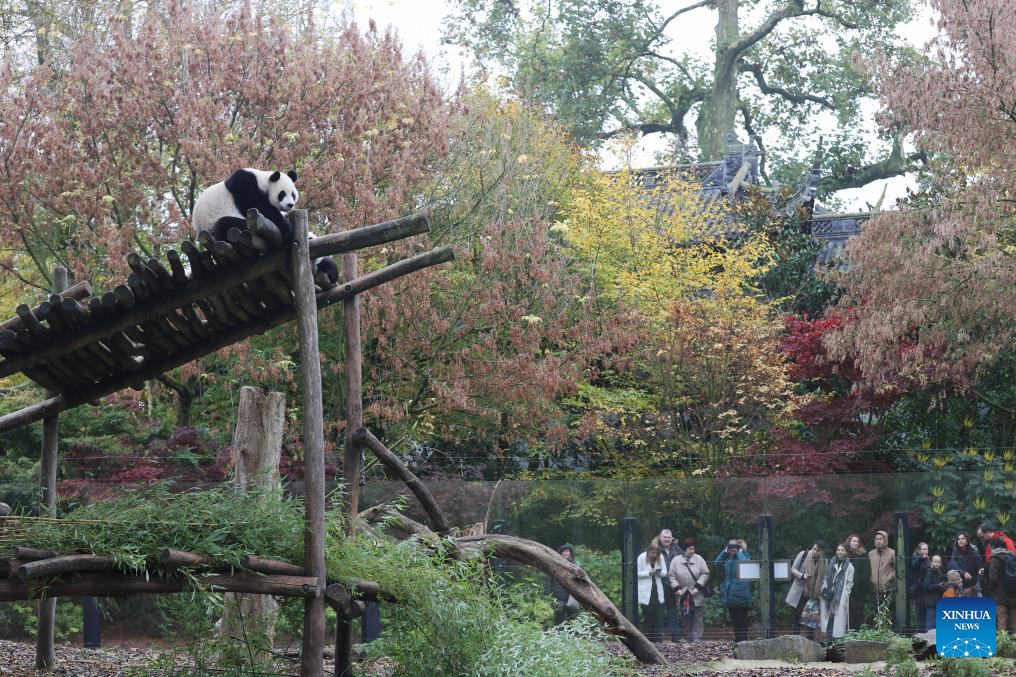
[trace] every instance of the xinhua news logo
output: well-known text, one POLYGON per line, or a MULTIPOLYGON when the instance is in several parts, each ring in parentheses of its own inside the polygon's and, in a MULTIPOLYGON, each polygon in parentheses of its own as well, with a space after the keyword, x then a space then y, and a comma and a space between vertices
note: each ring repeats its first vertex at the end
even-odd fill
POLYGON ((996 649, 996 603, 987 597, 951 597, 940 599, 936 606, 936 650, 941 657, 956 657, 985 658, 994 656, 996 649))

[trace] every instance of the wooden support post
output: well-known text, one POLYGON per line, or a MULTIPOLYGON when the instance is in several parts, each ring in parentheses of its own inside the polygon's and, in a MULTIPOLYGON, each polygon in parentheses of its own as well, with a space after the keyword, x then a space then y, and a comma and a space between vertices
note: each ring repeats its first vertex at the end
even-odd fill
MULTIPOLYGON (((325 589, 324 525, 325 515, 325 484, 324 469, 323 408, 317 321, 317 307, 307 234, 307 210, 293 210, 291 217, 295 240, 292 247, 291 265, 296 305, 301 367, 301 383, 303 412, 305 531, 305 567, 308 575, 317 579, 319 592, 325 589)), ((324 597, 320 594, 305 600, 305 611, 301 663, 301 677, 322 677, 325 626, 324 597)))
MULTIPOLYGON (((345 345, 346 421, 343 466, 343 476, 346 487, 346 507, 347 531, 351 536, 355 530, 355 523, 359 512, 358 505, 362 442, 357 434, 363 425, 362 416, 362 355, 360 326, 359 295, 354 295, 343 302, 343 312, 345 345)), ((354 280, 358 274, 358 258, 356 252, 342 254, 343 272, 343 280, 354 280)))
MULTIPOLYGON (((343 475, 346 491, 345 509, 347 533, 354 535, 358 514, 359 482, 362 463, 361 458, 362 441, 356 434, 362 426, 362 360, 359 303, 359 295, 354 295, 343 302, 343 314, 345 347, 346 421, 343 466, 343 475)), ((352 624, 346 619, 339 619, 336 630, 335 662, 334 673, 335 677, 348 677, 352 675, 352 624)), ((343 281, 355 280, 358 275, 358 260, 356 252, 342 254, 343 281)))
MULTIPOLYGON (((235 481, 239 489, 250 492, 253 501, 259 501, 263 495, 279 487, 278 470, 281 454, 281 446, 285 425, 285 398, 282 393, 272 392, 267 395, 259 388, 243 386, 240 392, 237 420, 232 445, 235 481)), ((222 637, 244 637, 249 644, 248 655, 258 669, 267 672, 272 672, 274 628, 279 606, 270 596, 228 593, 224 597, 224 606, 219 632, 222 637)))
MULTIPOLYGON (((41 478, 42 498, 39 511, 40 516, 57 517, 57 471, 59 422, 58 413, 43 419, 41 459, 41 478)), ((36 669, 47 671, 53 668, 55 660, 55 622, 56 598, 45 597, 39 600, 37 626, 36 659, 36 669)), ((68 287, 68 272, 66 268, 56 267, 53 271, 53 294, 61 295, 68 287)), ((50 398, 58 393, 48 392, 50 398)))

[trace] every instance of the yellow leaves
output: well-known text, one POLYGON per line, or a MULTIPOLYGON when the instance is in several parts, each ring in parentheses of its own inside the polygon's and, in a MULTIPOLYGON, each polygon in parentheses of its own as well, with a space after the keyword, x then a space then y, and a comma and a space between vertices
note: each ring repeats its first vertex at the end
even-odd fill
POLYGON ((735 243, 726 240, 735 223, 726 200, 704 200, 698 183, 676 175, 660 177, 654 188, 643 187, 636 175, 627 171, 590 176, 584 185, 572 189, 563 208, 567 230, 557 229, 595 278, 599 293, 635 306, 650 318, 663 319, 677 300, 710 298, 724 301, 730 298, 743 298, 752 291, 750 280, 765 269, 772 257, 772 248, 764 236, 744 236, 735 243))
POLYGON ((520 320, 527 323, 531 325, 541 323, 544 321, 541 317, 534 315, 525 315, 520 318, 520 320))
POLYGON ((1003 528, 1006 527, 1011 518, 1010 512, 999 511, 1001 512, 997 512, 995 516, 998 522, 1003 528))

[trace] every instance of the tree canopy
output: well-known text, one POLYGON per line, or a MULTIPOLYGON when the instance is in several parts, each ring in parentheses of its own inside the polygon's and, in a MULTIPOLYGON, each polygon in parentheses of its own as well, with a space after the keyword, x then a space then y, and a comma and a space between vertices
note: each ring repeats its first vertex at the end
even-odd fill
POLYGON ((850 2, 842 0, 703 0, 699 2, 665 3, 666 8, 639 0, 573 0, 504 2, 500 0, 454 0, 446 41, 469 46, 483 67, 497 67, 510 78, 513 92, 547 106, 582 143, 594 143, 622 132, 666 135, 675 141, 678 158, 719 159, 725 150, 723 135, 729 129, 743 129, 750 137, 772 139, 765 152, 773 172, 796 178, 805 157, 815 151, 820 120, 835 120, 837 132, 826 136, 824 191, 854 187, 910 171, 925 156, 904 151, 904 134, 899 130, 882 132, 880 140, 863 131, 864 103, 872 94, 866 77, 853 66, 858 57, 881 52, 909 60, 915 58, 897 29, 914 15, 911 0, 850 2), (715 15, 713 53, 706 59, 683 48, 680 33, 687 18, 711 12, 715 15))

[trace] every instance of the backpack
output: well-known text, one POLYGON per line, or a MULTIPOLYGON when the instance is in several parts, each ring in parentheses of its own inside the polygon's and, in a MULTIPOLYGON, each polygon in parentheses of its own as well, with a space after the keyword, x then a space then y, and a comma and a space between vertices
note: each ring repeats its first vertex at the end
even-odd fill
POLYGON ((1016 595, 1016 556, 1011 553, 1006 553, 1004 568, 1004 577, 1003 586, 1008 594, 1016 595))

